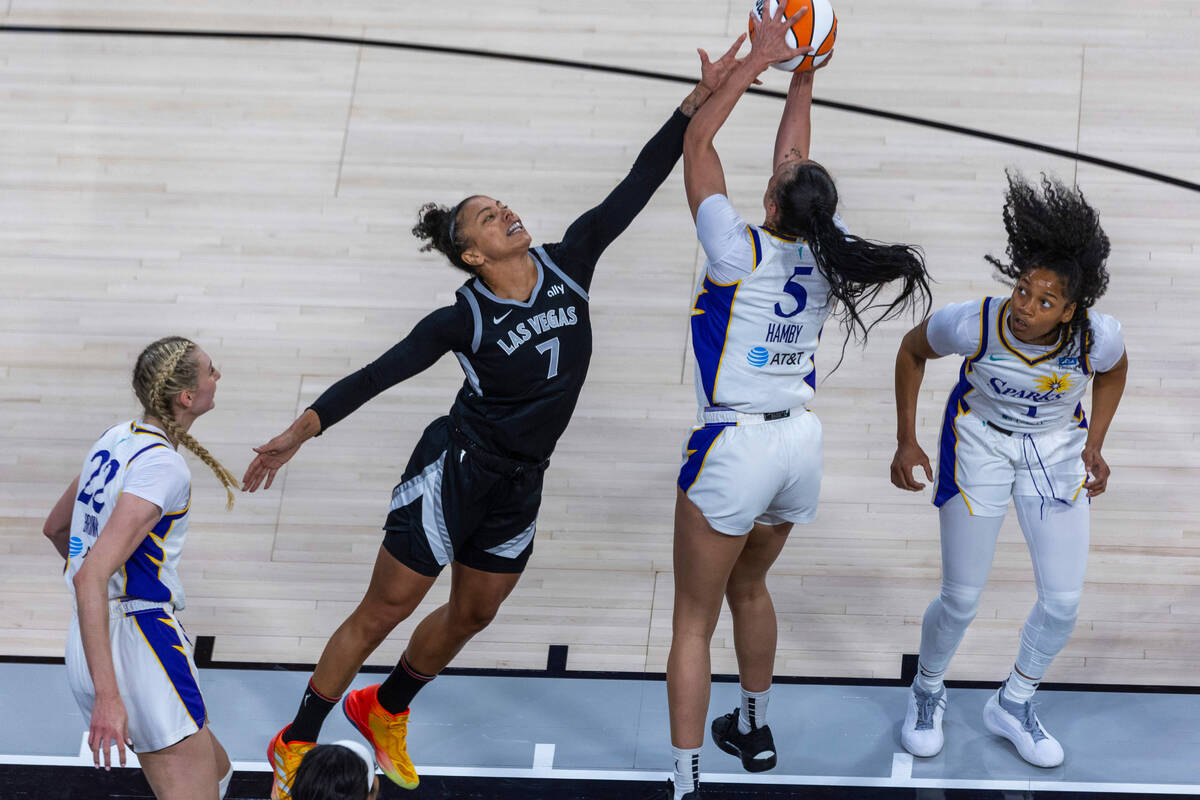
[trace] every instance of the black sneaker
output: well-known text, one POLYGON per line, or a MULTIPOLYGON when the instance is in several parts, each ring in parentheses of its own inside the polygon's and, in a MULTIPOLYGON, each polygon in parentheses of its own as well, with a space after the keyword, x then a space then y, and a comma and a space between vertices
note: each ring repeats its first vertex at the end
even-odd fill
POLYGON ((743 734, 739 731, 738 724, 740 709, 736 708, 733 712, 714 719, 711 726, 711 732, 714 743, 724 752, 740 757, 744 769, 750 772, 760 772, 770 770, 776 766, 777 760, 774 742, 769 726, 753 727, 749 733, 743 734))
MULTIPOLYGON (((699 787, 698 787, 683 795, 682 800, 701 800, 702 796, 699 787)), ((675 795, 674 790, 673 779, 667 779, 667 785, 666 800, 674 800, 675 795)))

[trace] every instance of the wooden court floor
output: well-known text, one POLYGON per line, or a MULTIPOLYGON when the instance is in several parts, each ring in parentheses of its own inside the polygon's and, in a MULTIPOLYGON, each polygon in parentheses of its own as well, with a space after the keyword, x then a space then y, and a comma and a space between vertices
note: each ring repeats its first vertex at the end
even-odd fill
MULTIPOLYGON (((60 656, 71 609, 57 558, 40 533, 41 521, 102 429, 137 412, 127 376, 141 346, 169 332, 195 337, 222 369, 217 408, 192 430, 235 473, 326 386, 388 348, 431 308, 450 302, 460 274, 420 252, 409 232, 419 204, 486 192, 513 205, 537 241, 555 241, 574 217, 604 196, 687 89, 671 82, 501 60, 318 42, 0 32, 0 655, 60 656)), ((1094 502, 1091 558, 1079 627, 1047 679, 1085 683, 1194 684, 1200 671, 1200 354, 1200 193, 1013 145, 817 107, 813 152, 839 180, 845 220, 860 235, 922 244, 936 280, 936 305, 1002 292, 982 257, 1004 248, 1000 211, 1005 166, 1077 180, 1098 210, 1113 244, 1110 291, 1098 307, 1122 319, 1131 364, 1129 386, 1104 451, 1113 471, 1109 492, 1094 502)), ((577 414, 553 458, 531 567, 496 621, 463 651, 457 666, 543 667, 548 644, 569 645, 568 668, 662 672, 670 639, 672 486, 694 407, 686 312, 701 262, 678 171, 601 262, 593 289, 595 356, 577 414)), ((842 0, 837 60, 817 78, 816 96, 971 127, 1200 182, 1200 97, 1190 76, 1200 72, 1200 7, 1193 2, 842 0)), ((365 588, 390 493, 424 424, 446 411, 463 376, 449 357, 306 445, 275 489, 241 497, 231 514, 214 479, 195 459, 193 517, 183 568, 189 632, 215 636, 217 660, 311 662, 365 588)), ((890 366, 907 321, 883 326, 820 386, 814 407, 825 425, 826 465, 819 520, 796 531, 770 578, 780 620, 780 675, 894 678, 918 643, 920 618, 940 579, 935 515, 925 496, 900 493, 886 479, 895 441, 890 366)), ((0 24, 312 33, 460 46, 694 75, 696 46, 719 49, 741 29, 748 3, 711 0, 688 8, 623 0, 594 5, 507 0, 486 4, 288 0, 162 4, 130 0, 0 0, 0 24)), ((1008 519, 982 609, 950 671, 952 679, 999 679, 1007 670, 1034 592, 1026 545, 1008 519)), ((748 96, 717 139, 735 206, 757 222, 781 101, 748 96)), ((942 403, 958 366, 947 359, 931 366, 919 408, 922 443, 933 452, 942 403)), ((734 672, 731 628, 724 617, 714 640, 714 671, 734 672)), ((405 623, 371 661, 394 662, 413 623, 405 623)), ((838 337, 829 334, 817 363, 822 380, 837 357, 838 337)), ((445 583, 433 590, 414 620, 445 600, 445 583)), ((767 88, 785 89, 786 75, 770 73, 767 88)))

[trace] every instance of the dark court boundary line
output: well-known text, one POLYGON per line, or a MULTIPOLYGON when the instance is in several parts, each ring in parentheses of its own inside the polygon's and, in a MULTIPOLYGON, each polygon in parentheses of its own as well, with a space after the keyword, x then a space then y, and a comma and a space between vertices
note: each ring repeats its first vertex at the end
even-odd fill
MULTIPOLYGON (((448 667, 438 674, 452 676, 526 678, 559 678, 589 680, 624 680, 665 682, 665 673, 567 669, 568 645, 548 645, 546 669, 521 669, 448 667)), ((917 654, 903 654, 901 660, 899 678, 877 678, 774 676, 773 685, 812 685, 898 687, 910 686, 916 672, 917 654)), ((195 637, 194 660, 198 668, 236 670, 311 673, 316 664, 282 662, 216 661, 212 658, 216 637, 203 635, 195 637)), ((1040 687, 1043 691, 1200 695, 1200 686, 1063 683, 1045 682, 1040 687)), ((63 657, 0 655, 0 663, 61 665, 65 664, 63 657)), ((949 688, 981 689, 997 689, 999 681, 961 681, 949 680, 945 682, 949 688)), ((363 665, 358 674, 388 674, 393 670, 391 665, 363 665)), ((737 674, 717 674, 712 676, 713 683, 737 683, 737 674)))
MULTIPOLYGON (((503 60, 584 70, 686 84, 695 84, 696 78, 633 68, 556 58, 449 46, 358 37, 299 33, 172 29, 113 28, 69 26, 0 25, 0 32, 40 34, 137 36, 143 37, 272 40, 364 46, 503 60)), ((1200 185, 1180 178, 1095 156, 982 130, 849 103, 814 98, 813 104, 838 110, 906 123, 1017 147, 1086 163, 1152 180, 1199 193, 1200 185)), ((751 87, 748 93, 777 98, 786 98, 786 92, 751 87)))

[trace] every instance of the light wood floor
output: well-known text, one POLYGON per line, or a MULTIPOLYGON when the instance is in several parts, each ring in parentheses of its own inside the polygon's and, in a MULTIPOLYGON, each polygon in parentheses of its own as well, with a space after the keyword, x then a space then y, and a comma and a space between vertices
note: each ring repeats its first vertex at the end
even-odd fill
MULTIPOLYGON (((70 602, 40 522, 101 430, 136 411, 127 376, 138 349, 167 332, 195 337, 223 369, 217 407, 193 432, 240 476, 255 446, 279 431, 328 384, 385 350, 429 309, 449 301, 461 277, 408 235, 419 203, 485 192, 511 203, 538 241, 557 239, 574 216, 604 195, 686 90, 675 84, 509 62, 313 43, 0 33, 0 654, 61 655, 70 602)), ((846 221, 864 236, 921 243, 937 281, 937 305, 998 292, 982 255, 1003 250, 1000 210, 1005 165, 1077 178, 1113 239, 1111 290, 1099 307, 1123 320, 1131 363, 1129 387, 1104 452, 1113 469, 1110 491, 1094 504, 1090 573, 1076 634, 1048 677, 1057 681, 1194 684, 1200 671, 1200 403, 1200 271, 1200 194, 997 143, 817 108, 813 152, 838 178, 846 221)), ((663 671, 670 636, 673 479, 694 408, 686 313, 700 260, 678 170, 600 265, 592 294, 597 355, 574 421, 553 458, 531 567, 497 620, 462 653, 459 666, 542 667, 548 644, 569 644, 569 668, 663 671)), ((1200 181, 1200 95, 1199 6, 1189 0, 1001 2, 842 0, 837 62, 818 77, 816 95, 989 130, 1200 181)), ((421 428, 448 407, 462 375, 449 357, 306 445, 277 489, 240 499, 228 515, 217 483, 195 460, 193 519, 183 570, 191 633, 216 636, 216 659, 311 662, 365 588, 388 498, 421 428)), ((893 490, 886 477, 895 439, 890 367, 905 323, 884 326, 819 389, 815 407, 825 424, 827 460, 819 520, 797 531, 770 578, 780 620, 778 674, 893 678, 918 643, 920 618, 940 579, 935 515, 927 499, 893 490)), ((517 1, 457 4, 292 0, 166 4, 121 0, 0 0, 0 21, 9 24, 137 26, 342 34, 475 47, 693 74, 696 45, 718 50, 740 30, 749 2, 713 0, 688 7, 621 0, 595 5, 517 1)), ((1012 518, 1005 526, 985 604, 950 671, 954 679, 1000 678, 1007 670, 1034 591, 1026 549, 1012 518)), ((718 140, 735 206, 756 219, 781 102, 747 97, 718 140)), ((921 440, 932 452, 942 402, 957 365, 932 364, 920 408, 921 440)), ((714 641, 714 671, 734 671, 731 630, 724 618, 714 641)), ((412 625, 404 624, 371 661, 392 663, 412 625)), ((836 358, 837 336, 826 336, 821 375, 836 358)), ((415 617, 445 600, 441 583, 415 617)), ((768 87, 784 89, 787 76, 770 73, 768 87)))

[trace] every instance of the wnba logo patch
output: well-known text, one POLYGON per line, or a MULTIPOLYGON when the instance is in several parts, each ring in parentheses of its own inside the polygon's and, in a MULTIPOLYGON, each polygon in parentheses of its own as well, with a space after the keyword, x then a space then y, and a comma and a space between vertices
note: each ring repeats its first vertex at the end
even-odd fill
POLYGON ((751 349, 747 355, 747 359, 750 364, 755 367, 762 367, 767 364, 769 357, 769 353, 766 348, 758 346, 751 349))

